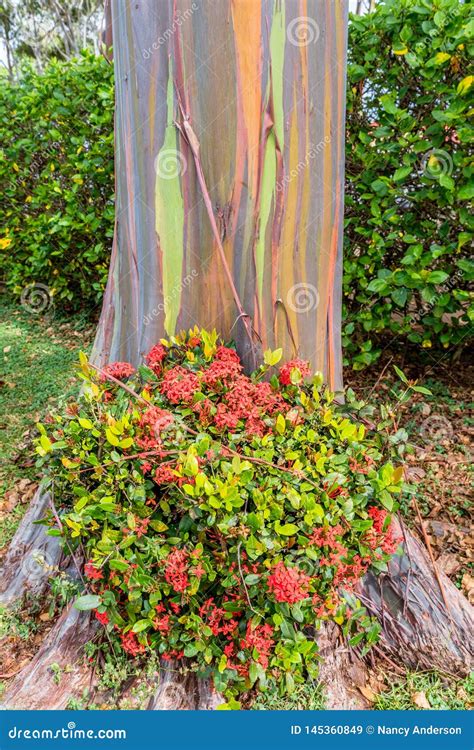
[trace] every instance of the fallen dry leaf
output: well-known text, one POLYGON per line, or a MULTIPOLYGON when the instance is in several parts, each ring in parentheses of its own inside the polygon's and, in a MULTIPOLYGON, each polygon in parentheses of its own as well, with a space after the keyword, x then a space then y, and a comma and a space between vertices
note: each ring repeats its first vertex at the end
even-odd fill
POLYGON ((471 604, 474 604, 474 577, 468 573, 464 573, 462 580, 462 588, 471 604))
POLYGON ((360 686, 359 689, 363 696, 371 703, 375 702, 377 696, 372 689, 368 686, 360 686))
POLYGON ((425 709, 430 709, 431 706, 428 700, 424 691, 420 691, 418 692, 414 692, 411 697, 414 704, 420 708, 425 709))

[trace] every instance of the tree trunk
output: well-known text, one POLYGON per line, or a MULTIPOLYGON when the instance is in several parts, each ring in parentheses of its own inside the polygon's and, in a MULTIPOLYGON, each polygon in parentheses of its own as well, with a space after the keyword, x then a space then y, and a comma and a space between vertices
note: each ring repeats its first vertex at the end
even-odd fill
POLYGON ((234 338, 242 358, 251 369, 264 348, 283 346, 285 358, 297 355, 309 360, 315 370, 324 371, 333 389, 342 387, 340 343, 347 1, 343 0, 223 0, 217 5, 210 0, 150 0, 139 3, 129 1, 111 3, 116 81, 116 230, 109 281, 95 345, 96 361, 126 360, 136 364, 159 338, 192 326, 215 327, 226 338, 234 338))
MULTIPOLYGON (((222 0, 217 6, 209 0, 130 1, 111 3, 116 79, 116 226, 110 274, 94 351, 96 363, 125 359, 136 364, 159 338, 189 326, 216 327, 225 337, 234 339, 249 369, 264 348, 282 346, 286 359, 297 354, 325 373, 333 390, 341 387, 340 314, 341 297, 341 243, 346 22, 346 0, 222 0)), ((383 623, 379 649, 402 664, 467 673, 473 633, 470 606, 449 580, 441 576, 448 612, 431 565, 421 545, 406 531, 405 554, 391 563, 388 576, 366 576, 359 590, 364 603, 383 623)), ((80 648, 95 631, 89 617, 71 610, 59 619, 38 655, 16 678, 4 697, 5 706, 57 708, 66 705, 68 697, 87 685, 87 669, 78 662, 80 648), (54 682, 48 670, 51 663, 75 663, 72 681, 54 682)), ((17 597, 27 584, 38 593, 45 584, 47 571, 36 573, 34 582, 23 570, 23 561, 35 547, 46 551, 54 565, 59 559, 57 540, 44 541, 44 529, 30 524, 44 513, 47 496, 39 496, 18 531, 4 567, 4 601, 17 597)), ((361 707, 361 700, 351 686, 364 676, 362 661, 342 644, 336 628, 325 626, 317 635, 324 658, 320 676, 328 687, 328 704, 334 708, 361 707)), ((208 687, 191 677, 177 681, 169 668, 158 679, 149 708, 210 708, 219 700, 208 687)))

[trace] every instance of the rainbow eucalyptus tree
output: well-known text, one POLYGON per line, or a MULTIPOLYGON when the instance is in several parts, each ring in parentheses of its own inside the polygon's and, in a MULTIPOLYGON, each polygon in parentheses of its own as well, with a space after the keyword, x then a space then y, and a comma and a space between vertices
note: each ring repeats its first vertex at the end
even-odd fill
MULTIPOLYGON (((333 390, 341 387, 341 239, 343 204, 344 101, 347 0, 113 0, 107 9, 106 41, 112 44, 116 78, 116 224, 109 280, 94 349, 96 363, 125 359, 136 364, 159 338, 198 324, 234 340, 249 370, 257 363, 264 348, 282 347, 286 358, 297 355, 311 361, 313 368, 323 371, 333 390)), ((360 587, 360 599, 383 625, 379 650, 396 663, 465 673, 469 666, 472 620, 466 601, 445 576, 436 575, 425 551, 405 529, 405 553, 393 561, 384 577, 367 576, 360 587)), ((64 707, 71 692, 79 693, 91 678, 78 663, 77 652, 94 630, 87 616, 70 609, 58 621, 31 664, 13 681, 5 700, 8 705, 33 708, 64 707), (76 664, 65 686, 54 683, 48 670, 51 662, 76 664)), ((58 546, 30 521, 42 516, 49 497, 43 490, 15 538, 5 566, 3 601, 17 597, 26 585, 39 593, 46 580, 24 563, 33 549, 43 551, 51 565, 59 561, 58 546)), ((324 658, 321 669, 332 708, 360 706, 350 689, 359 679, 365 684, 365 666, 356 654, 338 646, 338 630, 325 627, 317 635, 324 658)), ((178 685, 167 671, 149 707, 209 707, 213 698, 204 683, 178 685)))
POLYGON ((340 344, 346 39, 347 25, 347 0, 220 0, 169 0, 160 2, 112 3, 110 8, 116 78, 116 175, 117 222, 110 274, 95 349, 97 360, 116 359, 137 362, 158 338, 198 324, 234 339, 248 369, 256 364, 263 348, 282 346, 287 358, 298 354, 326 373, 333 388, 341 387, 341 348, 340 344))

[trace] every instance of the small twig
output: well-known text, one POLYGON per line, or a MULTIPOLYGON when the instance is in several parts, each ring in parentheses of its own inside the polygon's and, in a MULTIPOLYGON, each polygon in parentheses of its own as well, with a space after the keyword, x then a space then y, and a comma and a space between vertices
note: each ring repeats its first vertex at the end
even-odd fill
POLYGON ((410 565, 407 576, 407 584, 405 589, 404 598, 403 615, 406 616, 409 595, 410 593, 410 585, 413 567, 412 560, 407 539, 404 525, 401 518, 399 514, 397 514, 401 530, 403 535, 404 541, 404 546, 410 565))
POLYGON ((377 380, 366 398, 368 400, 373 392, 375 391, 380 382, 389 366, 393 360, 393 356, 391 356, 389 360, 382 370, 377 380))

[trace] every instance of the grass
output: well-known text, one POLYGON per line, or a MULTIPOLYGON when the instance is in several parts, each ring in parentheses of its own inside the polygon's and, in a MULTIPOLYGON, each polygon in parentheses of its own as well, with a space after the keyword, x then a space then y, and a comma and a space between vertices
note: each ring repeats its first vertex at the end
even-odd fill
MULTIPOLYGON (((2 360, 2 378, 0 382, 0 486, 0 497, 5 498, 5 493, 15 488, 21 479, 37 479, 31 442, 36 422, 44 418, 58 402, 72 393, 78 387, 74 381, 74 367, 80 349, 89 347, 91 333, 85 320, 75 319, 73 324, 49 311, 44 315, 36 315, 28 312, 3 293, 0 297, 0 356, 2 360)), ((26 507, 19 503, 2 516, 0 527, 0 550, 9 542, 26 507)))
POLYGON ((325 702, 323 690, 321 685, 317 683, 309 682, 304 685, 298 685, 292 694, 282 697, 275 693, 270 692, 260 693, 251 706, 252 710, 325 710, 325 702))
POLYGON ((390 679, 390 688, 377 696, 372 708, 379 710, 419 710, 425 707, 440 710, 464 710, 472 707, 474 700, 474 675, 458 681, 450 679, 436 672, 426 673, 407 673, 404 679, 396 678, 390 679))

